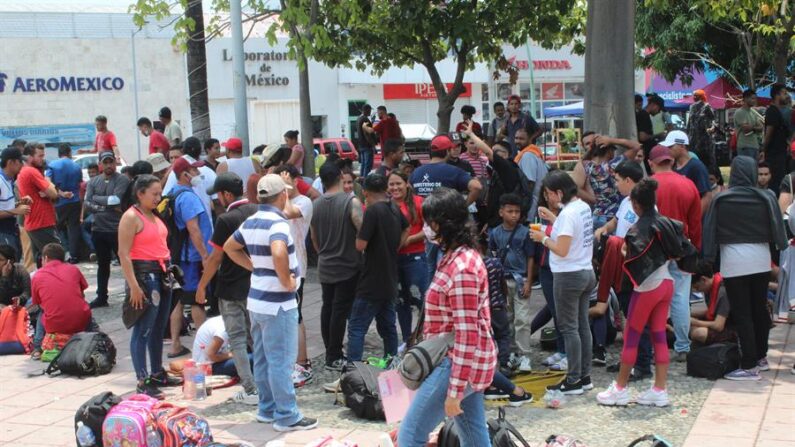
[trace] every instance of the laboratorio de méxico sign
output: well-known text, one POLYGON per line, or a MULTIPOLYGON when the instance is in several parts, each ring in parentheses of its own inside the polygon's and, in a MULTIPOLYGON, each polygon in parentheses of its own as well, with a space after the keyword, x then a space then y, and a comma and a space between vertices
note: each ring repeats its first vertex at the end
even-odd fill
MULTIPOLYGON (((272 50, 270 51, 264 51, 244 52, 244 56, 245 62, 259 64, 259 73, 245 75, 247 86, 252 87, 288 86, 290 82, 290 78, 286 76, 281 76, 272 72, 273 68, 272 63, 290 61, 294 60, 288 52, 272 50)), ((233 61, 233 56, 229 50, 223 48, 222 53, 222 62, 233 61)))

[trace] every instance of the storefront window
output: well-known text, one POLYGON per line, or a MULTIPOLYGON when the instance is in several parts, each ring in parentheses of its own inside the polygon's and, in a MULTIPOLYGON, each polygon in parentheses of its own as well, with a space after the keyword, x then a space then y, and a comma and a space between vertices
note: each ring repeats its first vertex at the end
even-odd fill
POLYGON ((488 102, 490 98, 489 97, 489 85, 486 83, 482 83, 481 85, 482 99, 480 99, 484 102, 488 102))
POLYGON ((503 83, 498 85, 497 90, 498 94, 497 99, 506 103, 508 99, 513 93, 513 89, 511 84, 507 83, 503 83))
POLYGON ((566 83, 565 88, 564 99, 569 100, 581 101, 584 97, 584 83, 580 82, 574 83, 566 83))

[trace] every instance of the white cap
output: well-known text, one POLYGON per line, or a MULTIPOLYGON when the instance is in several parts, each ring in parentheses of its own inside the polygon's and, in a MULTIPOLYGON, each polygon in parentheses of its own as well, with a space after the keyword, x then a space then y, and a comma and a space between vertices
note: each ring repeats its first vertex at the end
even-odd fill
POLYGON ((671 147, 677 144, 689 145, 689 139, 686 133, 680 130, 675 130, 668 133, 664 141, 659 144, 666 147, 671 147))

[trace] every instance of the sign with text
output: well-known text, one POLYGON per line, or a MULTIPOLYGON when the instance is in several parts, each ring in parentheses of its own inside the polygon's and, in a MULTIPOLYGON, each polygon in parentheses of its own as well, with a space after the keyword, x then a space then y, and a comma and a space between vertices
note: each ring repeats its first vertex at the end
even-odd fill
POLYGON ((71 92, 104 91, 115 91, 122 90, 124 86, 124 80, 119 77, 102 76, 92 77, 68 76, 36 77, 9 76, 7 73, 0 71, 0 93, 8 92, 15 93, 71 92))
MULTIPOLYGON (((385 100, 431 99, 437 99, 435 87, 430 83, 419 83, 415 84, 383 84, 383 94, 385 100)), ((471 88, 471 83, 464 83, 465 91, 458 97, 471 97, 472 93, 471 88)), ((445 87, 449 90, 453 87, 453 83, 447 83, 445 87)))
POLYGON ((53 125, 35 126, 5 127, 0 127, 0 148, 4 148, 8 146, 16 139, 21 139, 31 142, 36 142, 44 144, 48 147, 56 147, 61 143, 71 143, 73 150, 85 147, 93 147, 96 134, 95 123, 85 123, 83 124, 53 125))

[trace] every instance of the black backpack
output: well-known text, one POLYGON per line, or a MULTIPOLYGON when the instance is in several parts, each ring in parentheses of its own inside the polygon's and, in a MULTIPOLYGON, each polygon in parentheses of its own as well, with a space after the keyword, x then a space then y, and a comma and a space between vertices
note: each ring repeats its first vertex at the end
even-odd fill
POLYGON ((518 166, 514 166, 518 177, 516 187, 511 191, 505 191, 505 185, 495 169, 493 172, 493 181, 499 182, 503 189, 504 193, 513 193, 521 198, 521 206, 520 206, 522 214, 526 216, 532 205, 533 199, 533 191, 529 186, 529 180, 522 170, 518 166))
POLYGON ((176 223, 176 212, 175 208, 177 199, 181 194, 189 191, 184 189, 173 194, 169 194, 164 197, 158 205, 157 210, 157 214, 164 222, 168 230, 167 244, 169 248, 172 263, 178 264, 187 257, 189 238, 187 227, 180 230, 176 223))
POLYGON ((73 336, 66 344, 58 355, 54 358, 45 371, 49 375, 60 373, 81 377, 108 374, 116 363, 116 348, 108 335, 101 332, 81 332, 73 336))
MULTIPOLYGON (((505 418, 505 410, 501 406, 498 411, 498 419, 488 419, 487 425, 492 447, 530 447, 526 441, 516 428, 509 422, 505 418)), ((456 422, 454 418, 448 418, 439 433, 437 441, 437 447, 460 447, 460 438, 456 422)))
POLYGON ((687 376, 706 378, 713 381, 723 377, 726 374, 739 368, 740 364, 740 355, 738 345, 734 343, 718 343, 692 350, 687 354, 686 363, 687 376))
POLYGON ((110 409, 122 401, 120 397, 111 392, 103 392, 93 397, 80 406, 75 415, 75 433, 79 422, 83 422, 83 425, 91 429, 96 440, 102 440, 102 426, 105 418, 110 409))
POLYGON ((348 366, 346 371, 342 376, 340 380, 340 386, 344 399, 345 406, 351 409, 356 416, 362 418, 372 420, 385 420, 385 416, 379 391, 377 377, 383 370, 361 362, 354 362, 352 366, 348 366))

